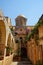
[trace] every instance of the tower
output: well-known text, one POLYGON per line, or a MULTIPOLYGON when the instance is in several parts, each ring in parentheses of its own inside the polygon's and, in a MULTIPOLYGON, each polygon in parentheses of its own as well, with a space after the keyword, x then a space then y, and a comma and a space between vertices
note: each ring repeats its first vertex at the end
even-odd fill
POLYGON ((26 25, 27 19, 24 15, 20 15, 16 17, 15 22, 16 22, 15 31, 16 37, 15 37, 17 41, 19 39, 21 42, 22 46, 24 46, 24 42, 26 34, 26 25))
POLYGON ((17 44, 18 42, 19 48, 18 50, 19 52, 21 56, 21 58, 24 57, 24 58, 27 57, 26 44, 25 43, 26 31, 26 23, 27 19, 24 15, 21 15, 17 16, 15 20, 16 23, 15 30, 16 35, 15 38, 17 44), (24 52, 23 53, 23 51, 24 51, 24 52), (20 52, 21 52, 22 53, 20 53, 20 52))
POLYGON ((18 16, 17 16, 15 20, 16 22, 16 28, 22 28, 20 27, 25 28, 27 19, 24 15, 20 15, 18 16))

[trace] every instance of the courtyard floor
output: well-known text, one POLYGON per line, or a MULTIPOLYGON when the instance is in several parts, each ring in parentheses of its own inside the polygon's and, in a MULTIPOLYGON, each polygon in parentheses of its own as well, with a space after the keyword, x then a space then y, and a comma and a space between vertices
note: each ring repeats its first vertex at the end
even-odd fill
POLYGON ((12 62, 12 64, 10 65, 33 65, 31 62, 27 61, 21 61, 19 62, 12 62))
POLYGON ((17 62, 12 62, 12 64, 10 65, 17 65, 19 63, 17 62))

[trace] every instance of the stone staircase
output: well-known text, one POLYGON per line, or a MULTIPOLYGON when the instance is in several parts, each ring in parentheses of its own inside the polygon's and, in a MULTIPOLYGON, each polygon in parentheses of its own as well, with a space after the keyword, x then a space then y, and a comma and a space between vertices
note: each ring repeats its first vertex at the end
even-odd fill
POLYGON ((29 61, 22 61, 18 62, 12 62, 12 64, 10 65, 34 65, 29 61))
POLYGON ((31 61, 27 58, 22 58, 22 60, 17 64, 20 65, 33 65, 31 61))
POLYGON ((18 62, 18 64, 16 65, 34 65, 29 61, 22 61, 18 62))
POLYGON ((27 58, 21 58, 21 60, 19 61, 14 61, 18 59, 13 60, 14 62, 18 62, 18 64, 16 65, 33 65, 31 61, 27 58))

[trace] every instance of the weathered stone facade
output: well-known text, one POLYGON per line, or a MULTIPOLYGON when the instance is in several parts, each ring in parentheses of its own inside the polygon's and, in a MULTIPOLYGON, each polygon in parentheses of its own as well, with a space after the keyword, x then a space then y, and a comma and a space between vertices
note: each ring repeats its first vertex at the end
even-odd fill
MULTIPOLYGON (((0 60, 0 65, 10 65, 10 64, 12 61, 14 53, 15 50, 16 52, 16 46, 14 36, 13 36, 8 24, 6 18, 2 15, 4 14, 0 14, 0 58, 1 62, 0 60), (7 51, 7 52, 6 53, 6 51, 7 51)), ((1 12, 0 11, 0 13, 1 13, 1 12)))
MULTIPOLYGON (((33 36, 30 37, 30 41, 29 38, 27 42, 26 37, 27 36, 30 34, 31 34, 31 33, 34 28, 34 26, 26 26, 26 22, 27 20, 23 15, 19 15, 15 20, 16 22, 16 26, 12 26, 11 24, 11 20, 7 17, 5 17, 0 11, 0 58, 1 62, 0 60, 0 65, 10 65, 11 62, 13 58, 13 55, 18 53, 18 49, 20 53, 21 55, 22 58, 23 54, 21 54, 22 53, 24 53, 24 58, 27 54, 27 58, 30 59, 33 64, 37 64, 35 63, 40 60, 41 62, 43 59, 43 25, 40 26, 36 29, 38 29, 38 33, 36 35, 36 31, 33 35, 33 36), (38 34, 39 39, 38 40, 38 46, 36 40, 35 39, 38 34), (7 50, 9 49, 12 49, 12 51, 7 50), (21 50, 19 50, 19 49, 20 49, 21 50), (26 50, 23 50, 24 49, 26 50), (23 52, 23 51, 24 51, 25 52, 23 52)), ((43 22, 43 17, 42 20, 43 22)), ((40 20, 39 19, 39 21, 40 21, 40 20)))

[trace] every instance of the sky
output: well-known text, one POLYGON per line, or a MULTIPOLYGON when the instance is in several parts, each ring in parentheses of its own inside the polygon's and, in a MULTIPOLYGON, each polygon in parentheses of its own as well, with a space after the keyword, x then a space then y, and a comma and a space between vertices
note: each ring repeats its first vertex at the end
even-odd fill
POLYGON ((15 19, 17 16, 22 14, 23 15, 27 18, 27 25, 32 26, 36 24, 43 13, 43 0, 0 0, 0 9, 3 11, 4 15, 5 16, 9 16, 7 17, 11 18, 12 25, 15 25, 15 19))

